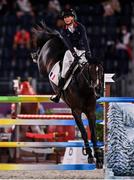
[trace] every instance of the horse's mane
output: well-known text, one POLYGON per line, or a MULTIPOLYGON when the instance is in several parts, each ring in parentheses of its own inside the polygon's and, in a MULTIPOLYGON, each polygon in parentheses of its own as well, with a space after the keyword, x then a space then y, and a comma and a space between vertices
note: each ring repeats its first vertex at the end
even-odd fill
POLYGON ((59 38, 59 32, 48 27, 47 26, 44 21, 41 21, 40 23, 36 25, 37 26, 32 29, 33 35, 34 35, 36 39, 37 47, 42 48, 45 43, 50 39, 55 38, 59 38))

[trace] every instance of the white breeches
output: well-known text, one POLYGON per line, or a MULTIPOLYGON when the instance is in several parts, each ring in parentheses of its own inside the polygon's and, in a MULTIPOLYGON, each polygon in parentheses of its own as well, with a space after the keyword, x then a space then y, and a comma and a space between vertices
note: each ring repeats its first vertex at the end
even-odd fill
MULTIPOLYGON (((67 50, 65 53, 63 60, 62 70, 61 73, 61 77, 64 78, 65 78, 65 76, 70 67, 74 60, 74 58, 70 50, 67 50)), ((78 50, 75 48, 74 48, 76 53, 77 53, 78 56, 81 56, 81 59, 79 61, 80 63, 87 62, 86 58, 85 57, 85 53, 84 52, 86 51, 82 50, 78 50)))

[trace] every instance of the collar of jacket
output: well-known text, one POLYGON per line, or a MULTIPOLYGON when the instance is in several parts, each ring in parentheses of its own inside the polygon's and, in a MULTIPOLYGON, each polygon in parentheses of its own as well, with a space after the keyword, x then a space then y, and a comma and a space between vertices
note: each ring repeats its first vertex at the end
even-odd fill
MULTIPOLYGON (((73 25, 75 29, 78 25, 78 22, 76 21, 74 21, 73 25)), ((68 29, 68 27, 69 26, 65 25, 64 29, 68 29)))

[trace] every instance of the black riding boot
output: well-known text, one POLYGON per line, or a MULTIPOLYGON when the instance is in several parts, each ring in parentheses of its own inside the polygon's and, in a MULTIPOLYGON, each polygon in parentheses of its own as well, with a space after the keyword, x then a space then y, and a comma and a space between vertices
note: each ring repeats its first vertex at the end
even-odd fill
POLYGON ((59 84, 58 89, 59 87, 58 94, 54 96, 53 96, 50 98, 53 102, 58 103, 60 99, 62 92, 63 88, 65 84, 64 78, 61 77, 59 81, 59 84))

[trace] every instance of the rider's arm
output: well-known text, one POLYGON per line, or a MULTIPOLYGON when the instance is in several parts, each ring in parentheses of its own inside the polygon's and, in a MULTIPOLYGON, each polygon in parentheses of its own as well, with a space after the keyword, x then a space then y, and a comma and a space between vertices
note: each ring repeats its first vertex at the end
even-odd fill
POLYGON ((85 47, 85 51, 89 53, 90 53, 91 56, 91 51, 89 45, 88 39, 85 27, 83 26, 85 25, 79 24, 79 27, 82 34, 83 42, 85 47))
POLYGON ((67 35, 63 29, 61 32, 61 38, 66 46, 68 50, 69 49, 70 50, 74 57, 75 51, 67 35))

